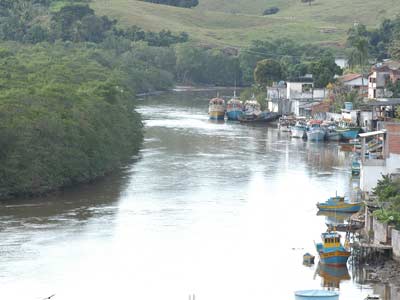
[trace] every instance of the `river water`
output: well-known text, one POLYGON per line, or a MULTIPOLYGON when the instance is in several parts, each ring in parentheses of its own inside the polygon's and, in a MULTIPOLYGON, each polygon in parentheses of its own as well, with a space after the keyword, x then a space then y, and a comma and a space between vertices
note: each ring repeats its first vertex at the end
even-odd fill
MULTIPOLYGON (((0 299, 37 300, 54 295, 55 300, 111 299, 166 300, 185 300, 194 293, 197 300, 294 299, 293 291, 300 289, 320 288, 324 281, 316 266, 307 267, 302 264, 302 255, 306 252, 315 253, 313 241, 319 241, 320 234, 326 229, 324 216, 316 216, 315 203, 335 194, 349 194, 355 191, 349 179, 349 156, 334 143, 314 143, 293 139, 271 127, 253 127, 232 123, 211 123, 207 117, 207 101, 215 92, 175 92, 142 99, 138 108, 145 118, 145 140, 143 149, 137 158, 123 170, 96 182, 37 199, 8 201, 0 203, 0 299)), ((341 300, 363 299, 372 292, 371 288, 358 284, 352 277, 353 269, 349 266, 350 277, 340 283, 341 300)), ((229 95, 232 91, 220 92, 229 95)))

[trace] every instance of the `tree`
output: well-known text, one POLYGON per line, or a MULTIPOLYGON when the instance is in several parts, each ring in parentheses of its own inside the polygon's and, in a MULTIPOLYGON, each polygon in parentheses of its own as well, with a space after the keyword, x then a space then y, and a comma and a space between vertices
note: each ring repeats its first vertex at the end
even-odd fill
POLYGON ((364 87, 364 78, 365 72, 366 74, 365 68, 368 63, 368 40, 364 37, 359 37, 359 38, 353 41, 353 47, 351 51, 349 59, 349 63, 350 67, 353 67, 358 66, 361 68, 362 78, 362 84, 364 87))
POLYGON ((258 62, 254 71, 254 78, 256 82, 257 83, 263 86, 271 85, 273 81, 277 81, 281 79, 282 79, 283 74, 283 70, 281 65, 278 61, 271 59, 265 59, 258 62))
POLYGON ((390 55, 392 59, 396 60, 400 60, 400 31, 393 40, 390 45, 389 50, 390 55))
POLYGON ((330 83, 334 82, 334 75, 341 75, 342 71, 340 67, 336 65, 334 57, 330 54, 324 56, 318 60, 313 62, 309 66, 309 72, 313 75, 314 83, 316 87, 321 88, 326 87, 330 83))

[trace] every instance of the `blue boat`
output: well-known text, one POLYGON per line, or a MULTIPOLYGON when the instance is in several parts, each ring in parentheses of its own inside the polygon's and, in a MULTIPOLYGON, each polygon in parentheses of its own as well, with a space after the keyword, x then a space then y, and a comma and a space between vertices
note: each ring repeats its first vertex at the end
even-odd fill
POLYGON ((340 133, 342 139, 347 140, 356 139, 361 129, 360 127, 352 127, 344 126, 342 125, 341 127, 337 127, 336 130, 339 134, 340 133))
POLYGON ((320 263, 322 264, 331 265, 335 266, 346 265, 348 259, 351 253, 344 248, 340 241, 340 235, 336 232, 326 232, 321 234, 322 243, 316 243, 316 249, 320 257, 320 263))
POLYGON ((322 203, 317 203, 317 208, 321 211, 345 212, 350 213, 354 213, 358 212, 361 208, 362 206, 362 202, 357 202, 353 203, 345 202, 345 197, 336 196, 334 197, 330 197, 326 202, 322 203))
POLYGON ((334 291, 322 290, 305 290, 301 291, 296 291, 295 294, 295 299, 298 300, 338 300, 339 298, 339 293, 334 291))
POLYGON ((226 111, 227 119, 237 121, 242 116, 243 112, 243 104, 241 100, 236 97, 236 91, 234 91, 234 97, 227 102, 227 107, 226 111))

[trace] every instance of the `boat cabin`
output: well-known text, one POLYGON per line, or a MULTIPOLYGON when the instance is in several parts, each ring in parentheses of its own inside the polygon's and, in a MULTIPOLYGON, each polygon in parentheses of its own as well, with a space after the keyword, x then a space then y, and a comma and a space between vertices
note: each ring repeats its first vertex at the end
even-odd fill
POLYGON ((337 233, 327 232, 329 233, 323 233, 322 235, 323 247, 326 248, 330 248, 339 247, 341 246, 340 239, 340 235, 337 233))

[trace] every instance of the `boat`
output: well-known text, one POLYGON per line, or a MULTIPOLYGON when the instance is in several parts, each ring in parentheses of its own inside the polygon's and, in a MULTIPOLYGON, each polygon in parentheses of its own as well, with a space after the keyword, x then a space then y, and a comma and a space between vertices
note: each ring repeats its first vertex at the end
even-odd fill
POLYGON ((214 98, 209 101, 209 118, 212 120, 224 120, 225 114, 225 102, 223 99, 216 97, 218 98, 214 98))
POLYGON ((321 234, 322 243, 316 243, 316 249, 320 257, 320 263, 322 264, 339 266, 340 265, 346 265, 348 259, 351 253, 344 248, 340 241, 340 235, 336 232, 328 231, 321 234))
POLYGON ((363 227, 364 229, 364 224, 360 222, 352 222, 350 223, 332 224, 328 224, 327 222, 326 226, 328 227, 328 230, 333 230, 341 232, 355 232, 361 230, 363 227))
POLYGON ((378 295, 369 295, 363 300, 381 300, 382 298, 378 295))
POLYGON ((305 123, 300 121, 299 121, 292 127, 291 128, 291 137, 296 138, 305 138, 306 136, 307 127, 305 123))
POLYGON ((358 134, 361 130, 361 127, 358 127, 346 124, 347 123, 342 123, 337 127, 336 131, 340 133, 342 139, 348 140, 355 139, 357 138, 358 134))
POLYGON ((315 122, 311 122, 308 127, 306 132, 307 138, 310 141, 323 141, 325 138, 325 131, 321 126, 319 122, 317 122, 313 121, 315 122))
POLYGON ((326 139, 329 141, 339 141, 341 138, 341 133, 336 130, 336 126, 328 126, 325 131, 326 133, 326 139))
POLYGON ((331 197, 325 202, 316 204, 318 209, 321 211, 332 211, 337 212, 354 213, 358 212, 361 208, 362 206, 362 202, 357 202, 353 203, 345 202, 345 197, 336 196, 335 197, 331 197))
POLYGON ((303 256, 303 264, 309 266, 314 264, 315 256, 314 256, 309 253, 305 253, 303 256))
POLYGON ((239 118, 243 113, 243 104, 241 100, 236 97, 236 91, 234 91, 234 97, 227 102, 227 107, 226 111, 227 119, 229 120, 233 120, 235 121, 239 119, 239 118))
POLYGON ((324 287, 331 288, 335 288, 339 289, 341 281, 344 281, 352 279, 351 278, 348 270, 347 265, 336 266, 332 266, 325 264, 318 263, 317 271, 318 275, 322 278, 322 286, 324 287))
POLYGON ((280 130, 282 132, 291 132, 291 127, 295 126, 295 125, 297 121, 296 117, 292 116, 283 116, 279 118, 278 123, 278 130, 280 130))
POLYGON ((279 114, 272 112, 266 112, 261 111, 261 107, 257 100, 247 100, 246 102, 245 100, 243 114, 238 117, 238 120, 242 123, 262 123, 271 122, 276 120, 279 118, 279 114))
POLYGON ((295 299, 298 300, 338 300, 339 298, 339 293, 335 291, 323 290, 304 290, 300 291, 296 291, 295 294, 295 299))

